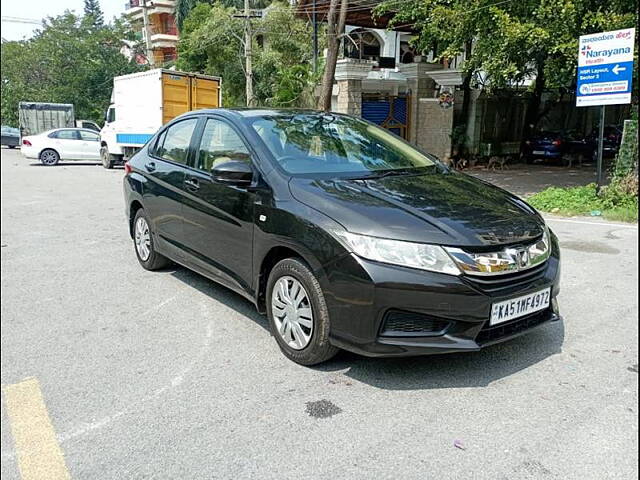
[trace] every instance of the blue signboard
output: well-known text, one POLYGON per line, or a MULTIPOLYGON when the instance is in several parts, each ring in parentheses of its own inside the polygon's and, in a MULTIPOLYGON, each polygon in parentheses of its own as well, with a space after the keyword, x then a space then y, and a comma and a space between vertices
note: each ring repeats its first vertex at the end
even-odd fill
POLYGON ((635 30, 634 28, 620 30, 580 36, 579 47, 576 100, 577 106, 590 106, 631 103, 633 62, 635 30))

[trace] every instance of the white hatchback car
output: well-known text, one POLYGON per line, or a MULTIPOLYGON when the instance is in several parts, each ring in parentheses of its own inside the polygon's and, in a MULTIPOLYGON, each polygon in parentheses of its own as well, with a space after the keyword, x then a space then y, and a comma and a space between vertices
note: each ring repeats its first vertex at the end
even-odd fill
POLYGON ((55 165, 61 160, 75 160, 100 161, 100 137, 98 133, 92 130, 76 128, 61 128, 47 131, 36 135, 23 137, 21 143, 21 152, 25 157, 39 159, 43 165, 51 166, 55 165))

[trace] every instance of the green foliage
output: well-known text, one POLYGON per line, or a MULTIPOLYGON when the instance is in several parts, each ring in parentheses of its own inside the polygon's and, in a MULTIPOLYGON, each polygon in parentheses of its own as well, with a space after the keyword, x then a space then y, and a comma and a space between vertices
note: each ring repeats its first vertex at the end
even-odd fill
POLYGON ((179 70, 222 76, 222 97, 224 106, 242 105, 244 96, 243 49, 241 38, 243 30, 242 20, 231 16, 236 11, 216 3, 212 6, 205 4, 198 4, 189 14, 185 21, 178 45, 178 55, 177 66, 179 70))
POLYGON ((615 0, 604 2, 597 0, 523 0, 498 2, 494 0, 415 0, 399 4, 399 0, 385 0, 375 11, 379 13, 398 10, 393 21, 395 25, 412 24, 419 33, 415 43, 422 50, 436 49, 440 57, 451 58, 463 52, 466 41, 474 41, 471 57, 465 62, 464 69, 469 72, 485 72, 492 88, 501 88, 520 83, 538 70, 543 72, 547 88, 564 88, 572 86, 575 80, 578 45, 578 37, 583 34, 629 27, 637 24, 636 3, 628 0, 615 0))
MULTIPOLYGON (((190 13, 198 4, 203 3, 211 5, 217 3, 224 7, 233 7, 239 10, 244 9, 244 0, 176 0, 174 12, 175 16, 176 24, 179 30, 182 31, 184 23, 190 13)), ((264 8, 271 4, 273 0, 250 0, 250 8, 255 9, 259 9, 264 8)))
POLYGON ((467 125, 465 124, 461 124, 454 127, 450 135, 453 147, 459 152, 463 150, 468 140, 466 133, 467 125))
POLYGON ((113 77, 136 71, 141 68, 126 59, 120 52, 122 40, 127 38, 127 28, 121 23, 95 28, 92 23, 69 12, 60 16, 45 20, 43 27, 29 40, 13 42, 3 42, 1 58, 2 103, 1 110, 2 124, 17 125, 17 108, 20 101, 67 103, 74 104, 77 118, 89 119, 100 122, 109 103, 113 77))
MULTIPOLYGON (((252 45, 253 54, 254 92, 259 105, 280 106, 309 106, 312 91, 315 81, 310 64, 311 33, 304 22, 296 18, 291 7, 283 3, 273 3, 264 18, 252 21, 252 29, 255 33, 252 45)), ((244 47, 244 19, 233 17, 239 11, 234 7, 227 7, 221 1, 210 5, 201 2, 191 10, 184 22, 178 47, 178 69, 222 76, 223 102, 224 106, 245 106, 244 47)))
POLYGON ((91 23, 95 27, 102 27, 104 24, 104 16, 102 10, 100 6, 99 0, 84 0, 84 13, 85 19, 91 23))
POLYGON ((627 120, 624 125, 623 136, 618 154, 616 158, 613 173, 616 178, 621 178, 627 176, 635 171, 637 174, 638 158, 638 119, 634 120, 627 120))
POLYGON ((208 4, 212 4, 214 0, 176 0, 175 5, 174 13, 176 25, 181 32, 182 33, 185 21, 189 15, 192 10, 199 4, 203 3, 208 4))
POLYGON ((631 192, 624 183, 615 180, 612 184, 602 189, 600 196, 596 192, 596 184, 591 184, 584 186, 568 188, 551 187, 533 195, 526 200, 538 210, 564 215, 587 215, 595 211, 601 211, 604 217, 618 220, 631 221, 637 221, 638 215, 638 201, 637 190, 631 192))

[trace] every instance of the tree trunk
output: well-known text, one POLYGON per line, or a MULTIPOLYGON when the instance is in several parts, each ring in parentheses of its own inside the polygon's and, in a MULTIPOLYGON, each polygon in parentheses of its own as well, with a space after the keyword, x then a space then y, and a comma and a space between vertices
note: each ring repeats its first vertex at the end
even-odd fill
MULTIPOLYGON (((470 123, 469 114, 471 95, 471 80, 474 73, 470 70, 465 74, 462 85, 463 95, 463 101, 459 119, 459 124, 463 124, 467 127, 466 129, 468 132, 468 127, 470 123)), ((465 43, 465 61, 471 57, 472 44, 470 40, 465 43)), ((458 148, 465 147, 468 151, 469 145, 459 145, 458 148)), ((464 152, 458 152, 462 154, 464 152)))
POLYGON ((536 77, 534 89, 528 103, 524 121, 524 124, 521 139, 520 152, 522 156, 524 152, 525 142, 531 135, 534 131, 540 118, 539 113, 542 95, 545 89, 546 79, 544 73, 544 61, 537 61, 536 77))
POLYGON ((340 36, 344 30, 347 10, 348 0, 331 0, 327 17, 327 41, 328 45, 327 54, 318 103, 318 110, 330 111, 334 78, 340 43, 340 36), (336 16, 338 5, 340 1, 340 9, 337 23, 336 16))

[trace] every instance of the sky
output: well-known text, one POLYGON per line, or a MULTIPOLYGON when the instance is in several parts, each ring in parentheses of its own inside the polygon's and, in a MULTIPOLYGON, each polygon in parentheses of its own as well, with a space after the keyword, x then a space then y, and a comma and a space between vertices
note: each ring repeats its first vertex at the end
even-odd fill
MULTIPOLYGON (((61 14, 68 9, 80 14, 83 10, 84 4, 84 0, 0 0, 1 13, 2 17, 16 17, 39 20, 48 16, 55 16, 61 14)), ((30 37, 38 25, 19 23, 10 23, 3 20, 1 24, 1 37, 8 40, 18 40, 30 37)), ((105 20, 111 21, 114 16, 118 16, 124 11, 127 0, 100 0, 101 7, 105 15, 105 20)))

